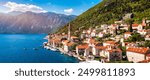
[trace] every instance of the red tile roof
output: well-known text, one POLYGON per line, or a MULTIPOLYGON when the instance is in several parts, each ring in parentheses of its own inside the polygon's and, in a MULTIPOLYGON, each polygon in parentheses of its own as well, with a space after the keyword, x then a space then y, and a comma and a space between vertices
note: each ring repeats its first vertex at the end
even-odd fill
POLYGON ((132 24, 132 27, 138 27, 139 24, 132 24))
POLYGON ((86 49, 90 46, 89 45, 85 43, 86 44, 82 44, 76 47, 79 49, 86 49))
POLYGON ((67 40, 63 40, 62 42, 66 44, 66 43, 70 42, 67 40))
POLYGON ((71 36, 71 38, 79 38, 75 36, 71 36))
POLYGON ((112 24, 114 27, 118 25, 116 24, 112 24))
POLYGON ((128 48, 127 51, 132 52, 143 54, 146 54, 149 49, 149 48, 142 47, 138 48, 137 47, 135 48, 128 48))
POLYGON ((91 43, 95 43, 96 41, 96 40, 91 38, 89 42, 91 43))
POLYGON ((120 49, 113 49, 111 50, 106 50, 110 53, 117 52, 122 52, 122 50, 120 49))
POLYGON ((69 42, 65 44, 68 46, 73 46, 75 44, 73 42, 69 42))
POLYGON ((62 40, 56 38, 54 39, 50 39, 49 42, 60 43, 61 41, 62 40))
POLYGON ((123 34, 132 34, 132 32, 126 32, 123 34))
POLYGON ((94 48, 101 50, 107 49, 107 47, 105 46, 97 46, 94 48))

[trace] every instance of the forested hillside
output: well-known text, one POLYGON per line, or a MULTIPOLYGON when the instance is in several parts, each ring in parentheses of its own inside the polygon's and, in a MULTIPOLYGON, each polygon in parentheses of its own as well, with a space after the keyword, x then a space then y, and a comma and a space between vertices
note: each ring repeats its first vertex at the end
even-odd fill
MULTIPOLYGON (((80 32, 84 29, 88 29, 90 27, 96 27, 94 26, 100 27, 101 24, 110 24, 115 22, 113 21, 120 20, 125 16, 125 15, 129 13, 133 13, 134 16, 133 17, 134 23, 141 23, 141 22, 143 18, 147 18, 150 19, 150 0, 104 0, 98 4, 85 12, 77 17, 74 21, 70 22, 71 26, 71 32, 73 33, 75 31, 80 30, 80 32)), ((62 33, 60 32, 65 32, 67 31, 67 27, 65 27, 69 25, 67 25, 62 28, 61 28, 56 32, 62 33)))

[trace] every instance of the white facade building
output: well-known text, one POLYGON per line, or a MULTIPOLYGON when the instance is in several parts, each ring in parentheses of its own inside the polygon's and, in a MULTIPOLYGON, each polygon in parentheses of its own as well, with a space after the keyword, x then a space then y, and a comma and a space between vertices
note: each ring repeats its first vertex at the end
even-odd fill
POLYGON ((150 50, 149 48, 139 47, 141 48, 137 47, 133 47, 131 48, 132 47, 128 48, 126 53, 127 55, 128 61, 131 61, 136 63, 141 61, 146 60, 146 55, 149 54, 150 50))

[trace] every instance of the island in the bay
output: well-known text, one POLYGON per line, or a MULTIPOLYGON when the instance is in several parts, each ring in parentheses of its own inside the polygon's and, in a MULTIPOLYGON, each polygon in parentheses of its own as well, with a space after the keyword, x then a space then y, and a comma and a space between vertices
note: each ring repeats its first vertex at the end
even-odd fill
POLYGON ((82 62, 90 63, 91 62, 112 63, 149 63, 150 61, 150 1, 148 0, 104 0, 98 4, 90 9, 79 16, 74 20, 70 22, 62 28, 61 28, 57 31, 54 33, 50 34, 47 36, 48 42, 44 43, 45 47, 46 48, 55 51, 59 50, 61 53, 76 57, 77 58, 82 62))

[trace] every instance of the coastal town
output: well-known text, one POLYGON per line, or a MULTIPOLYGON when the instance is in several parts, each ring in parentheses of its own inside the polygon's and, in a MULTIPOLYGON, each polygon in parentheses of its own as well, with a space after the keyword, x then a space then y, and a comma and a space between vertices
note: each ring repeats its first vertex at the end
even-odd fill
MULTIPOLYGON (((47 36, 48 42, 44 43, 44 47, 51 50, 55 51, 59 51, 63 54, 64 54, 78 58, 80 61, 81 62, 86 62, 90 61, 104 63, 149 63, 150 61, 150 27, 149 29, 150 24, 150 20, 146 19, 148 18, 143 18, 143 19, 140 24, 136 23, 131 23, 131 21, 129 19, 128 22, 123 20, 118 21, 114 21, 114 24, 103 24, 99 27, 95 26, 95 28, 91 28, 83 30, 82 31, 79 36, 73 35, 70 29, 71 27, 69 23, 68 28, 68 32, 66 33, 62 33, 50 34, 47 36)), ((124 17, 130 18, 132 16, 129 14, 124 17)))

